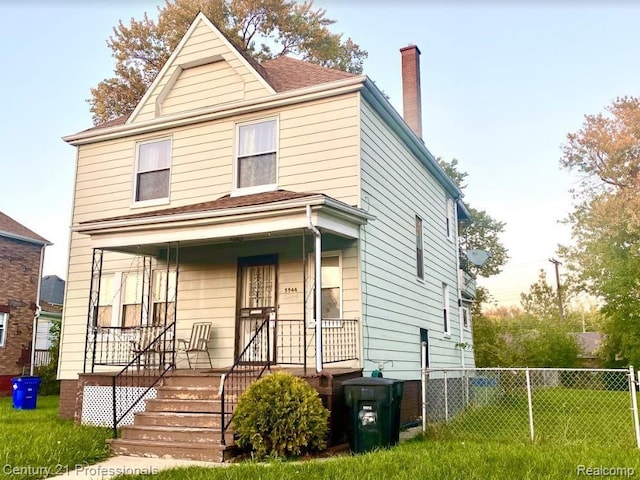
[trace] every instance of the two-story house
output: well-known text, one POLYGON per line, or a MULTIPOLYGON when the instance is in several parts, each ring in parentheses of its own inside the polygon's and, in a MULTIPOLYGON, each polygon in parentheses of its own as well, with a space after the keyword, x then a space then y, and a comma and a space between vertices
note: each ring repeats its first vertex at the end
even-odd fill
POLYGON ((45 249, 49 242, 29 229, 0 211, 0 395, 11 394, 11 378, 28 372, 32 359, 32 350, 34 318, 37 322, 39 288, 45 249))
MULTIPOLYGON (((166 378, 187 366, 226 373, 221 385, 244 365, 269 365, 334 377, 346 371, 367 375, 383 367, 385 377, 413 380, 418 408, 422 342, 428 342, 428 362, 433 366, 473 365, 472 350, 455 347, 461 342, 471 342, 471 322, 462 305, 473 298, 473 292, 459 275, 457 222, 468 216, 458 189, 424 145, 420 130, 419 50, 413 46, 402 49, 406 119, 402 118, 369 78, 282 57, 259 64, 238 49, 201 13, 131 115, 64 138, 78 149, 69 266, 61 340, 61 414, 93 422, 111 422, 111 381, 97 378, 124 367, 126 379, 150 366, 166 378), (195 365, 185 362, 175 338, 189 338, 195 324, 211 324, 204 352, 195 365)), ((144 376, 144 386, 157 381, 144 376)))

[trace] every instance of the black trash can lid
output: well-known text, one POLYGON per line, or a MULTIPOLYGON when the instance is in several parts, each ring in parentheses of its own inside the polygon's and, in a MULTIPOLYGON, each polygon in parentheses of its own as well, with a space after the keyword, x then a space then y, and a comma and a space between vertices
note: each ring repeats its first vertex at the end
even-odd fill
POLYGON ((347 386, 351 385, 356 386, 389 386, 395 384, 399 382, 403 382, 403 380, 391 379, 387 378, 367 377, 360 377, 347 380, 341 383, 343 386, 347 386))

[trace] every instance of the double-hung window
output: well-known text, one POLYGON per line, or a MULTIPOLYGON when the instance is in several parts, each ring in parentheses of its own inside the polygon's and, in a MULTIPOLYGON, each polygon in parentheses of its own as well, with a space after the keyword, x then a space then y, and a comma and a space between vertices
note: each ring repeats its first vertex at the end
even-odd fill
POLYGON ((422 219, 416 215, 415 219, 416 251, 416 274, 419 279, 424 279, 424 269, 423 246, 423 236, 422 219))
POLYGON ((261 121, 241 124, 237 125, 237 148, 235 169, 234 194, 245 194, 256 193, 274 190, 277 188, 277 131, 278 123, 276 119, 270 119, 261 121))
POLYGON ((449 289, 449 285, 443 283, 442 288, 442 297, 443 319, 443 330, 445 335, 450 335, 450 312, 449 289))
POLYGON ((456 219, 455 210, 455 205, 453 200, 449 198, 446 203, 446 235, 449 240, 453 241, 455 238, 455 217, 456 219))
POLYGON ((139 202, 156 201, 165 199, 169 200, 170 187, 171 153, 172 143, 170 138, 166 138, 137 143, 134 202, 139 202))
POLYGON ((153 325, 163 325, 168 324, 174 321, 174 308, 176 296, 176 271, 156 270, 153 276, 153 295, 152 299, 153 307, 152 321, 153 325))
POLYGON ((322 319, 340 319, 342 308, 341 280, 340 255, 327 255, 322 257, 321 270, 322 268, 322 319))
POLYGON ((8 320, 8 313, 0 313, 0 347, 4 347, 5 343, 7 326, 8 320))

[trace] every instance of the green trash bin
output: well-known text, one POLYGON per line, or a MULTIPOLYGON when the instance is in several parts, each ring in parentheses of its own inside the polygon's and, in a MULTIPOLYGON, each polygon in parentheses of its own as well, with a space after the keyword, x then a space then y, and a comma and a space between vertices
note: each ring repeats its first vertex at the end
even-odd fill
POLYGON ((365 377, 348 380, 342 383, 345 401, 348 411, 347 434, 352 452, 360 453, 397 444, 399 440, 400 422, 400 406, 403 394, 404 381, 384 378, 370 378, 365 377))

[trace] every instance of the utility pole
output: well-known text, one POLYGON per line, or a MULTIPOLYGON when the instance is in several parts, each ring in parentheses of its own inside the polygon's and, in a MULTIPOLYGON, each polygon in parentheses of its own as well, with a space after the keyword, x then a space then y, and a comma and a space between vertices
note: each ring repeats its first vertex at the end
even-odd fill
POLYGON ((549 261, 555 266, 555 270, 557 289, 558 304, 559 308, 559 313, 561 321, 564 321, 564 314, 561 288, 559 272, 559 265, 561 265, 561 262, 554 258, 550 258, 549 261))

